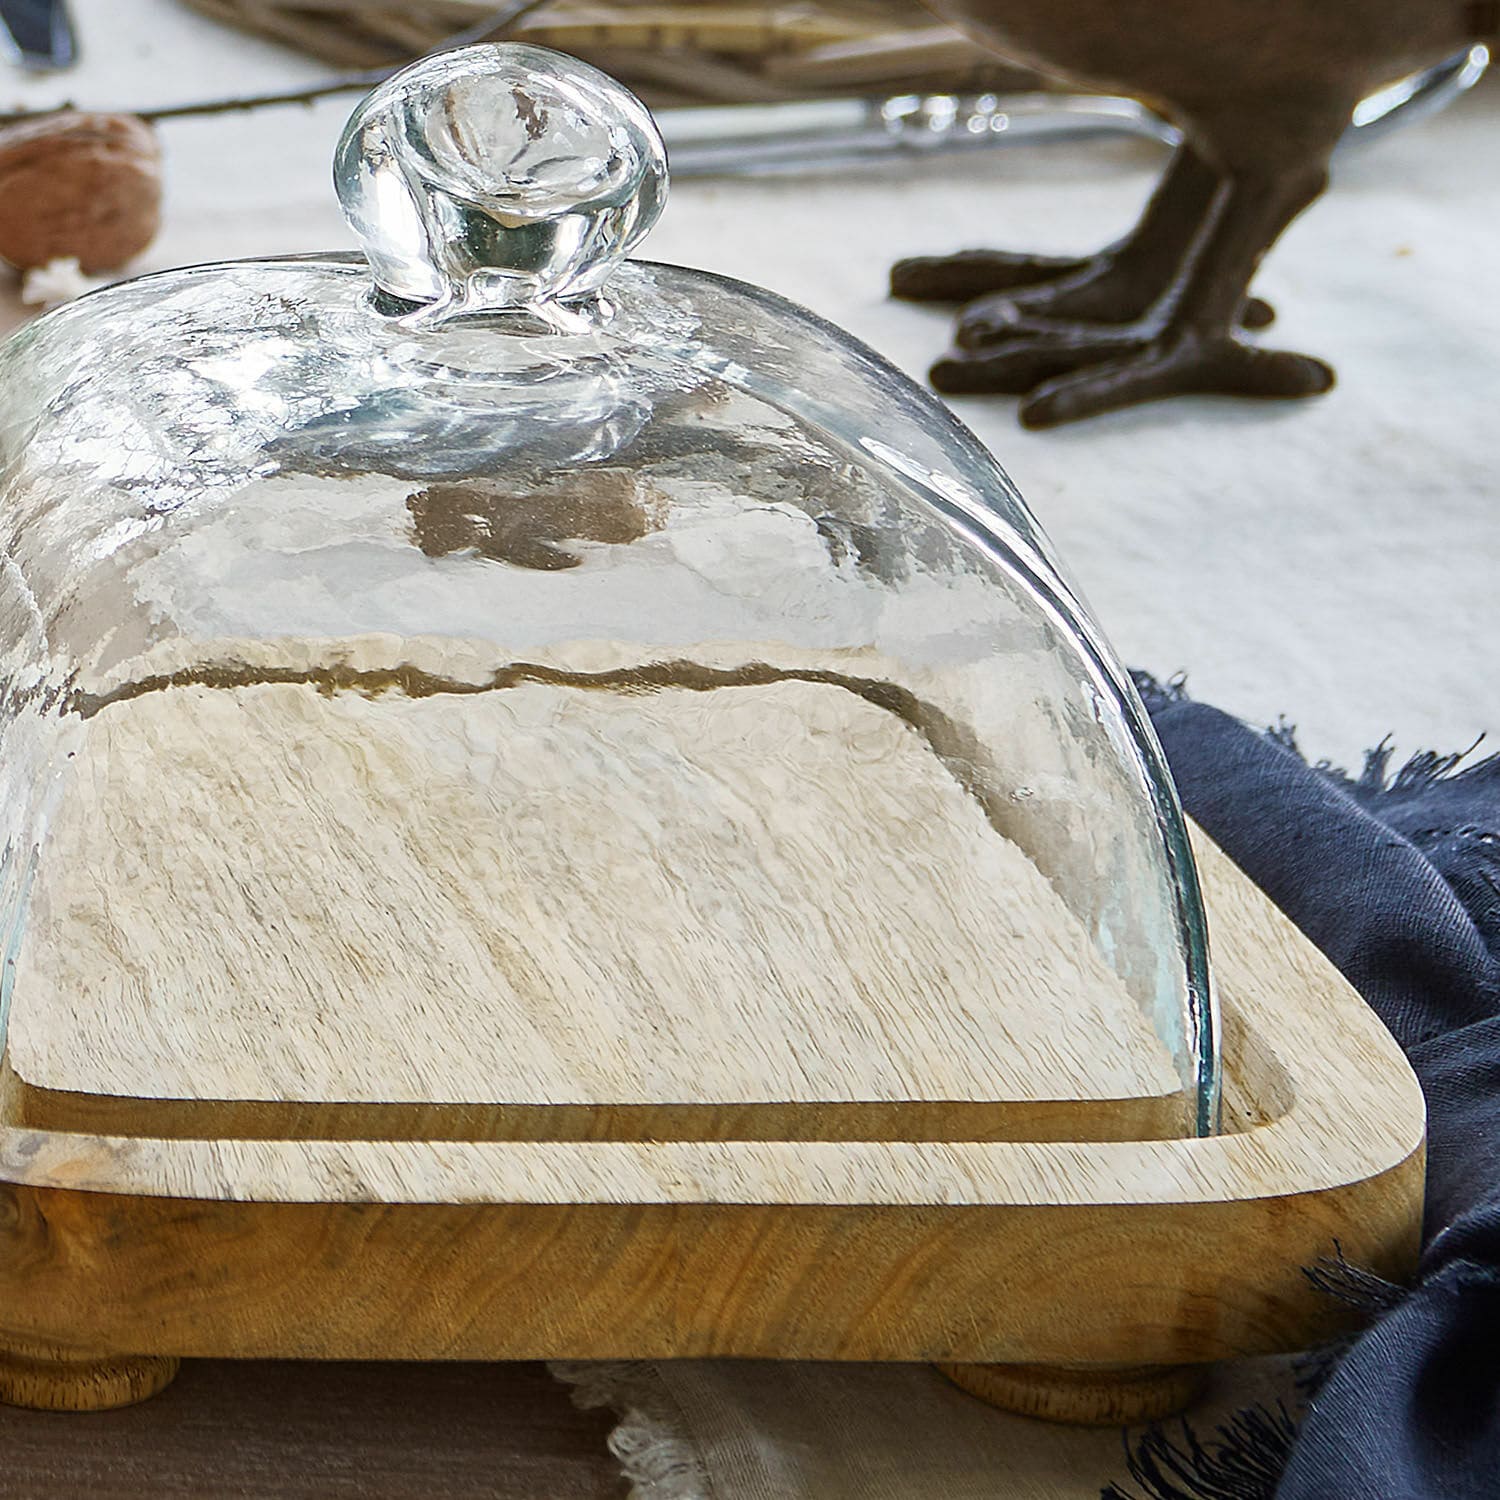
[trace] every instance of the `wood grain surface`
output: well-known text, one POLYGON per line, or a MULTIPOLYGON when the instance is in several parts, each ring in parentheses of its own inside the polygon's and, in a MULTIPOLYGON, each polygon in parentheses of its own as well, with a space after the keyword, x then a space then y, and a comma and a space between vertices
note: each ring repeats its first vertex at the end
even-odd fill
POLYGON ((0 1352, 0 1403, 32 1409, 52 1411, 97 1411, 135 1404, 158 1393, 173 1381, 181 1365, 176 1356, 148 1355, 112 1355, 79 1357, 75 1351, 11 1340, 0 1352))
POLYGON ((1115 1368, 986 1364, 944 1365, 938 1369, 958 1386, 998 1409, 1051 1422, 1080 1426, 1116 1428, 1161 1420, 1183 1410, 1202 1394, 1208 1370, 1202 1365, 1163 1366, 1127 1366, 1115 1368))
POLYGON ((541 1366, 528 1364, 379 1364, 198 1361, 187 1364, 170 1389, 142 1407, 79 1418, 0 1407, 0 1493, 10 1500, 220 1500, 463 1500, 624 1500, 626 1486, 605 1444, 613 1420, 606 1412, 579 1412, 541 1366))
POLYGON ((1126 1142, 370 1142, 114 1138, 23 1128, 1 1098, 0 1344, 61 1347, 80 1354, 431 1358, 645 1358, 708 1355, 1064 1364, 1179 1364, 1303 1346, 1349 1326, 1352 1314, 1311 1288, 1302 1270, 1341 1244, 1348 1258, 1397 1279, 1413 1266, 1420 1228, 1424 1127, 1422 1093, 1394 1041, 1332 966, 1220 852, 1200 837, 1197 851, 1212 923, 1224 1014, 1232 1132, 1203 1140, 1126 1142))
POLYGON ((910 722, 838 681, 787 680, 715 686, 595 687, 526 679, 484 691, 332 692, 313 682, 165 685, 100 707, 70 765, 21 950, 8 1048, 26 1124, 154 1135, 490 1139, 1144 1139, 1181 1129, 1182 1091, 1168 1050, 1047 879, 1002 833, 910 722))

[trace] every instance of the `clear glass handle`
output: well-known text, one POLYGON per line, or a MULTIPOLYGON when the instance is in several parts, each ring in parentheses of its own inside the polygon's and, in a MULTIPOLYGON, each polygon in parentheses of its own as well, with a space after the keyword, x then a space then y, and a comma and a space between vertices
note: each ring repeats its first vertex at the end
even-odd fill
POLYGON ((647 109, 617 81, 575 58, 527 44, 486 44, 436 54, 396 74, 368 95, 351 117, 336 151, 333 177, 344 215, 360 239, 378 286, 396 299, 420 305, 415 321, 437 322, 462 313, 529 308, 545 313, 592 300, 618 261, 650 230, 664 206, 668 181, 664 143, 647 109))

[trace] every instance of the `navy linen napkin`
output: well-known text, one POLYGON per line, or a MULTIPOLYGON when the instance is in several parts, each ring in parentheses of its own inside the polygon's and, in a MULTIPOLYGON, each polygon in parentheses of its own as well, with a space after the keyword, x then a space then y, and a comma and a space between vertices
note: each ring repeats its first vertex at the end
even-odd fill
POLYGON ((1160 1438, 1132 1451, 1132 1487, 1104 1491, 1107 1498, 1142 1493, 1156 1500, 1426 1500, 1500 1500, 1500 756, 1459 769, 1460 756, 1420 755, 1391 778, 1385 746, 1371 752, 1359 777, 1303 761, 1288 730, 1261 732, 1148 677, 1137 679, 1188 812, 1339 967, 1386 1023, 1406 1051, 1427 1096, 1429 1149, 1424 1248, 1416 1284, 1406 1292, 1390 1290, 1372 1325, 1350 1345, 1321 1382, 1298 1432, 1274 1422, 1283 1444, 1274 1464, 1246 1454, 1255 1418, 1205 1444, 1189 1431, 1175 1447, 1160 1438))

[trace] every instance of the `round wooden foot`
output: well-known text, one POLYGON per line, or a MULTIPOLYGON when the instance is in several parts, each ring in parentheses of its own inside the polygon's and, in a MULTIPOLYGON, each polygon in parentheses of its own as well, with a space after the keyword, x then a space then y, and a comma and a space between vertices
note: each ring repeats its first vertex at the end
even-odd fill
POLYGON ((131 1405, 157 1394, 174 1379, 181 1361, 170 1356, 113 1356, 86 1358, 63 1351, 0 1349, 0 1403, 32 1409, 65 1412, 100 1411, 131 1405))
POLYGON ((1099 1368, 1027 1365, 972 1364, 942 1364, 937 1368, 966 1391, 1001 1409, 1054 1422, 1095 1426, 1120 1426, 1155 1420, 1181 1411, 1197 1396, 1206 1382, 1206 1370, 1193 1366, 1140 1366, 1099 1368))

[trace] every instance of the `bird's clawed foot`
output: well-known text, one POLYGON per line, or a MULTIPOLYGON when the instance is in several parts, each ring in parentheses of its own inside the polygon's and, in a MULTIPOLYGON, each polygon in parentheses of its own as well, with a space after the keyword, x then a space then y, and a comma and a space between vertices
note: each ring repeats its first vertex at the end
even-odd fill
POLYGON ((946 395, 987 393, 1023 396, 1047 382, 1083 368, 1128 359, 1148 346, 1154 330, 1141 324, 1110 326, 1088 323, 1053 322, 1024 316, 1012 310, 1002 328, 997 322, 988 342, 973 348, 962 343, 932 367, 929 375, 935 388, 946 395))
POLYGON ((1086 270, 1093 262, 1088 258, 1068 258, 983 250, 968 250, 945 256, 905 258, 891 268, 891 295, 902 300, 962 304, 989 293, 1007 291, 1072 276, 1086 270))
MULTIPOLYGON (((1140 257, 1108 250, 1086 258, 1064 258, 972 249, 949 256, 912 258, 898 262, 891 271, 891 295, 906 300, 967 305, 960 317, 957 341, 963 347, 978 347, 1018 315, 1086 320, 1106 324, 1125 324, 1144 317, 1164 291, 1160 268, 1142 262, 1140 257)), ((1274 310, 1260 298, 1249 297, 1242 308, 1240 322, 1250 329, 1265 327, 1274 320, 1274 310)))
POLYGON ((1320 359, 1293 353, 1258 349, 1227 335, 1210 335, 1170 328, 1147 333, 1137 328, 1112 330, 1076 328, 1025 332, 994 348, 954 351, 931 369, 935 388, 951 395, 987 392, 1024 395, 1019 418, 1027 428, 1046 428, 1130 405, 1179 395, 1216 394, 1282 399, 1312 396, 1329 390, 1335 381, 1332 369, 1320 359))

